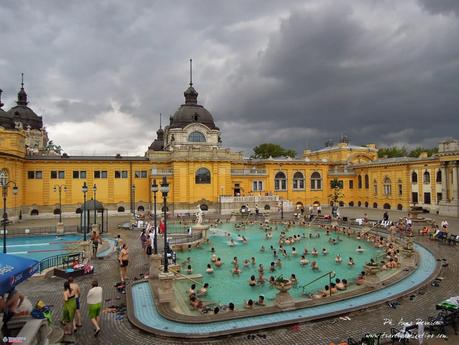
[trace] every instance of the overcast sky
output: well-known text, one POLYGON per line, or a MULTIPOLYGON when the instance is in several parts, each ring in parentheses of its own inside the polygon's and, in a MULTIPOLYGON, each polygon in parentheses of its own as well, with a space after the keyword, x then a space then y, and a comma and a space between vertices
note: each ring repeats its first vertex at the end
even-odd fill
POLYGON ((70 154, 130 153, 142 155, 156 136, 160 112, 165 124, 183 101, 183 93, 188 83, 188 59, 193 57, 194 85, 199 93, 198 101, 210 111, 221 130, 224 146, 250 153, 253 147, 264 142, 274 142, 301 152, 304 148, 319 149, 328 138, 336 139, 345 133, 354 144, 374 143, 381 145, 433 146, 446 137, 459 137, 459 0, 277 1, 124 1, 0 1, 0 81, 5 111, 14 105, 20 85, 20 73, 25 72, 25 86, 32 110, 42 116, 51 138, 70 154))

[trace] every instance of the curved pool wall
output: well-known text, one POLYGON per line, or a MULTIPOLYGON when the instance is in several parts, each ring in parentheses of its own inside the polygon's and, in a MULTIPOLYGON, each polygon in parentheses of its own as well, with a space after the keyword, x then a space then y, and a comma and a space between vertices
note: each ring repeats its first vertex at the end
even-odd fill
POLYGON ((438 273, 438 263, 432 253, 423 246, 416 244, 415 247, 419 255, 418 265, 415 271, 405 278, 391 285, 373 292, 335 302, 289 311, 237 319, 199 324, 189 324, 177 322, 165 318, 157 311, 149 281, 143 281, 133 284, 128 294, 128 318, 136 326, 146 331, 160 335, 182 338, 199 338, 214 337, 222 335, 272 327, 277 327, 281 325, 323 318, 344 313, 382 303, 408 293, 415 290, 432 278, 438 273))

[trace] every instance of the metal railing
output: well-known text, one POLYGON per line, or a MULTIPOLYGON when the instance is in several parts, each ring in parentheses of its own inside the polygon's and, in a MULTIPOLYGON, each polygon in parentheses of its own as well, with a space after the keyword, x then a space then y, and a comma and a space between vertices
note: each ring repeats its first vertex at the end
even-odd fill
POLYGON ((266 169, 231 169, 231 175, 236 176, 265 176, 268 174, 267 173, 266 169))
MULTIPOLYGON (((9 228, 7 231, 8 231, 8 235, 17 236, 26 236, 36 234, 55 234, 56 232, 56 226, 36 226, 34 227, 9 228)), ((76 225, 65 225, 64 229, 65 233, 79 232, 78 231, 78 226, 76 225)))
POLYGON ((169 245, 178 244, 188 243, 193 242, 202 239, 202 234, 200 231, 199 233, 195 233, 190 235, 179 236, 173 237, 168 240, 169 245))
POLYGON ((302 286, 303 294, 305 294, 305 288, 310 285, 319 280, 327 276, 329 276, 329 280, 330 294, 331 296, 331 286, 330 288, 331 283, 331 279, 335 277, 336 275, 337 274, 333 271, 330 271, 306 284, 302 286))
POLYGON ((76 253, 69 253, 57 255, 45 258, 42 260, 40 262, 39 272, 41 273, 45 270, 51 268, 62 266, 63 267, 68 264, 70 260, 69 259, 73 260, 77 259, 79 263, 82 263, 84 258, 84 254, 83 252, 80 252, 76 253))

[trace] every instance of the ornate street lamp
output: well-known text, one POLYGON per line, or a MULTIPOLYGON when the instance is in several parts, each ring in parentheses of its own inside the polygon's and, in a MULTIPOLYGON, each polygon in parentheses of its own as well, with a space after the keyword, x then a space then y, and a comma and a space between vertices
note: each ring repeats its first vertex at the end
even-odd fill
POLYGON ((14 194, 17 194, 18 190, 18 186, 17 188, 15 181, 8 181, 8 178, 5 173, 1 172, 3 173, 0 176, 0 183, 2 188, 3 204, 3 221, 2 219, 3 225, 3 253, 7 254, 6 241, 6 235, 7 233, 6 226, 8 222, 8 218, 6 206, 6 200, 8 193, 8 187, 11 183, 13 185, 12 189, 14 194))
POLYGON ((94 198, 93 202, 94 210, 94 223, 92 224, 97 224, 97 218, 96 201, 96 195, 97 187, 95 183, 93 186, 94 198))
POLYGON ((54 188, 54 192, 57 192, 58 190, 59 196, 59 223, 62 223, 62 209, 61 194, 63 189, 64 193, 66 191, 66 187, 63 185, 55 185, 54 188))
POLYGON ((156 203, 157 199, 156 198, 156 193, 157 193, 159 189, 155 179, 154 178, 153 183, 151 186, 151 191, 153 192, 154 198, 154 240, 153 244, 154 250, 154 254, 156 255, 158 254, 157 249, 157 216, 156 211, 157 213, 156 203))
POLYGON ((167 195, 169 191, 169 185, 167 181, 167 177, 165 176, 164 176, 161 183, 160 190, 162 194, 163 198, 163 202, 164 222, 164 273, 168 273, 168 267, 167 246, 167 195))
POLYGON ((89 223, 89 218, 86 213, 86 194, 88 191, 88 187, 86 183, 85 181, 82 187, 82 191, 84 195, 83 212, 83 227, 84 241, 86 241, 87 231, 87 227, 89 223), (87 217, 88 219, 86 219, 87 217))

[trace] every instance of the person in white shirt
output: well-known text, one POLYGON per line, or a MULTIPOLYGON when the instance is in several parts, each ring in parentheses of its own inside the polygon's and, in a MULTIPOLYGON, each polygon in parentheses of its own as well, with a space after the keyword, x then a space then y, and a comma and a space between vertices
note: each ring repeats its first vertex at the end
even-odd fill
POLYGON ((448 229, 448 222, 445 220, 444 219, 441 223, 441 227, 446 229, 447 227, 448 229))
POLYGON ((98 286, 98 280, 93 280, 92 284, 92 288, 88 291, 87 298, 89 317, 91 321, 95 328, 94 336, 97 337, 100 332, 100 316, 102 304, 103 296, 103 292, 102 287, 98 286))

